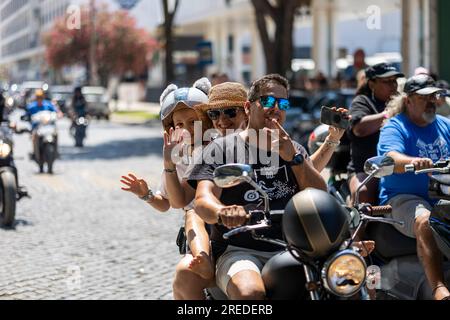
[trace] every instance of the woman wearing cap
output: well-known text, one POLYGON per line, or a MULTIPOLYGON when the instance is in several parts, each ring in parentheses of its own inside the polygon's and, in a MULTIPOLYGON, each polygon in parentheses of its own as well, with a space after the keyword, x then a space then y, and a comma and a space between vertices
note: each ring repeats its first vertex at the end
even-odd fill
MULTIPOLYGON (((364 164, 367 159, 377 155, 376 149, 379 137, 381 127, 387 116, 385 108, 387 104, 393 96, 397 94, 397 78, 405 77, 393 67, 385 63, 381 63, 366 69, 366 83, 357 91, 357 95, 350 108, 350 114, 352 117, 351 126, 348 132, 351 143, 351 160, 348 166, 349 178, 349 184, 353 202, 357 188, 367 176, 364 171, 364 164)), ((377 194, 378 182, 373 180, 361 190, 360 197, 361 201, 376 204, 378 200, 377 194)))
MULTIPOLYGON (((215 133, 223 136, 236 130, 246 128, 247 120, 243 107, 247 99, 247 93, 244 86, 238 83, 233 83, 227 82, 213 86, 209 92, 209 101, 199 104, 194 107, 202 123, 204 130, 211 129, 215 129, 215 133)), ((176 299, 205 299, 203 289, 215 286, 215 282, 211 279, 202 278, 193 276, 189 267, 198 262, 198 259, 191 260, 187 257, 180 261, 177 267, 175 278, 173 284, 174 294, 176 299)), ((182 183, 183 186, 188 185, 185 179, 182 183)), ((210 137, 214 138, 218 135, 211 134, 210 137)), ((190 200, 194 200, 194 194, 190 200)), ((207 133, 204 138, 207 139, 207 133)))
MULTIPOLYGON (((127 186, 121 189, 134 193, 157 210, 164 212, 171 208, 184 208, 185 214, 185 226, 189 247, 193 253, 185 256, 177 267, 177 274, 181 268, 184 273, 185 281, 183 290, 174 286, 174 299, 204 299, 203 289, 196 290, 192 289, 189 283, 202 283, 202 288, 214 278, 214 268, 209 256, 210 252, 209 237, 202 219, 198 217, 193 209, 193 202, 195 191, 188 185, 183 183, 183 179, 188 170, 188 163, 173 158, 172 154, 176 154, 176 147, 188 142, 186 136, 194 137, 194 123, 199 120, 193 106, 208 102, 207 94, 211 86, 208 79, 202 78, 194 84, 193 88, 178 88, 174 85, 170 85, 163 93, 160 100, 161 104, 161 117, 164 130, 164 147, 163 151, 164 165, 164 171, 162 175, 159 191, 154 194, 148 187, 146 182, 132 174, 122 177, 121 182, 127 186)), ((189 156, 195 143, 194 139, 190 139, 189 148, 183 148, 182 160, 189 156)))

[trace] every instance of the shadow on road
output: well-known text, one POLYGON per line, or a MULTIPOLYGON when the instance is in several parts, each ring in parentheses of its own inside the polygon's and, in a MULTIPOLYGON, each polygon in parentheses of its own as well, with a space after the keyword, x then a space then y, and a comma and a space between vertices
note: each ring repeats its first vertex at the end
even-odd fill
POLYGON ((103 159, 106 160, 115 160, 123 158, 147 156, 153 154, 162 155, 163 139, 158 137, 153 138, 144 138, 129 140, 123 140, 109 141, 109 142, 93 146, 87 146, 83 148, 78 148, 66 146, 59 146, 60 157, 60 161, 83 160, 103 159))
POLYGON ((21 226, 31 226, 35 225, 31 222, 23 219, 16 219, 13 224, 13 225, 9 227, 3 226, 0 227, 1 230, 10 231, 16 231, 16 227, 21 226))

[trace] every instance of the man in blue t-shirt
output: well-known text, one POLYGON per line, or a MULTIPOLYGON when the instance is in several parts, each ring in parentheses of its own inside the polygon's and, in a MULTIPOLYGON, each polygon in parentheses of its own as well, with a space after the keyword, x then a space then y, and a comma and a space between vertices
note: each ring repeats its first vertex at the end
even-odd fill
POLYGON ((437 99, 442 90, 436 87, 433 79, 427 75, 417 75, 407 80, 404 90, 404 94, 394 99, 391 110, 397 114, 382 128, 378 145, 378 154, 391 156, 395 162, 394 175, 382 178, 380 184, 380 204, 392 204, 392 217, 405 223, 404 227, 396 227, 400 232, 407 236, 417 239, 417 250, 429 282, 435 299, 449 299, 450 294, 445 285, 442 267, 442 255, 437 246, 432 234, 428 221, 432 207, 435 202, 428 197, 428 188, 429 178, 427 174, 405 173, 404 168, 406 164, 413 164, 416 169, 430 168, 436 161, 450 157, 450 120, 436 114, 436 105, 437 99))
MULTIPOLYGON (((45 99, 45 95, 43 90, 37 89, 35 92, 35 100, 27 105, 26 113, 32 126, 32 133, 31 135, 33 147, 33 151, 32 156, 35 160, 39 161, 40 153, 36 151, 39 150, 39 140, 35 130, 39 123, 32 123, 32 116, 37 113, 43 111, 48 111, 59 112, 52 103, 51 101, 45 99)), ((57 146, 57 141, 56 144, 57 146)))

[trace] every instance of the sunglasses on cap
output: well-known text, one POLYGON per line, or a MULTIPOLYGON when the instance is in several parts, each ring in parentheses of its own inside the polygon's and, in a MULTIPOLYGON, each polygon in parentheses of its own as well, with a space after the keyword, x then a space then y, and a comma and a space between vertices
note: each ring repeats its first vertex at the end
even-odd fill
POLYGON ((237 108, 230 108, 218 109, 208 110, 207 113, 208 117, 212 120, 214 121, 219 119, 220 115, 223 114, 227 117, 231 119, 236 117, 239 110, 243 109, 239 107, 235 107, 237 108))
POLYGON ((290 103, 288 99, 282 98, 277 98, 273 96, 262 96, 259 98, 261 105, 265 108, 274 108, 277 102, 278 102, 278 108, 285 111, 289 109, 290 109, 290 103))

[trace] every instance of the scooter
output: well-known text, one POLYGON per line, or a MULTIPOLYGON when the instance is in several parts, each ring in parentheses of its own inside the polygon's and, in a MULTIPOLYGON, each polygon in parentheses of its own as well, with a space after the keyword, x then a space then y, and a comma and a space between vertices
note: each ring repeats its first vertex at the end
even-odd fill
MULTIPOLYGON (((381 273, 381 280, 377 288, 377 299, 402 300, 428 300, 433 299, 432 292, 427 280, 422 266, 417 256, 416 245, 416 240, 403 235, 390 225, 374 223, 366 227, 364 238, 376 241, 376 247, 373 255, 375 264, 379 265, 381 273)), ((450 182, 450 160, 437 162, 433 168, 422 170, 415 170, 414 166, 408 165, 405 168, 407 172, 412 172, 416 174, 427 173, 439 173, 443 175, 434 175, 430 178, 429 191, 430 198, 441 199, 432 210, 429 221, 435 239, 446 260, 443 267, 447 283, 450 283, 450 229, 450 182)), ((371 169, 367 166, 366 174, 371 174, 371 169)))
POLYGON ((89 123, 87 118, 82 116, 79 116, 74 119, 71 129, 71 133, 73 136, 75 140, 75 147, 83 147, 84 145, 84 139, 86 138, 86 134, 87 128, 89 123))
MULTIPOLYGON (((214 183, 221 188, 227 188, 235 186, 241 183, 249 183, 264 198, 264 210, 249 211, 251 218, 249 224, 241 227, 235 228, 222 236, 226 239, 243 232, 250 232, 254 239, 271 243, 279 246, 281 252, 272 257, 265 265, 262 271, 262 276, 266 289, 267 298, 274 300, 294 299, 307 300, 337 300, 358 298, 364 300, 370 299, 366 286, 367 272, 367 265, 359 250, 354 244, 356 235, 361 226, 373 221, 390 224, 402 224, 392 219, 367 215, 365 211, 354 208, 347 209, 328 193, 315 189, 309 188, 295 195, 288 204, 284 210, 270 211, 268 195, 254 180, 251 166, 239 164, 229 164, 217 168, 214 173, 214 183), (297 234, 298 228, 291 228, 301 220, 304 234, 310 235, 317 232, 318 225, 311 218, 311 212, 304 207, 306 203, 311 203, 314 208, 326 203, 331 205, 327 211, 330 215, 320 216, 324 224, 338 225, 349 232, 344 232, 341 237, 336 238, 333 245, 325 246, 319 251, 307 251, 311 244, 306 236, 297 234), (264 237, 256 232, 271 227, 273 219, 281 219, 284 234, 286 241, 264 237), (350 228, 353 224, 355 231, 350 237, 350 228), (309 219, 309 223, 303 222, 309 219)), ((384 162, 380 161, 376 174, 380 176, 392 174, 394 167, 393 159, 387 158, 384 162)), ((226 299, 224 293, 218 288, 207 288, 208 297, 212 299, 226 299)), ((371 207, 371 211, 385 213, 389 212, 390 207, 371 207)))
POLYGON ((56 112, 50 111, 41 111, 31 116, 31 123, 36 125, 33 130, 38 138, 38 142, 37 149, 33 150, 33 158, 38 163, 41 174, 44 172, 44 165, 47 164, 47 170, 49 174, 53 174, 53 166, 57 156, 57 140, 58 134, 57 132, 56 121, 58 117, 56 112))

